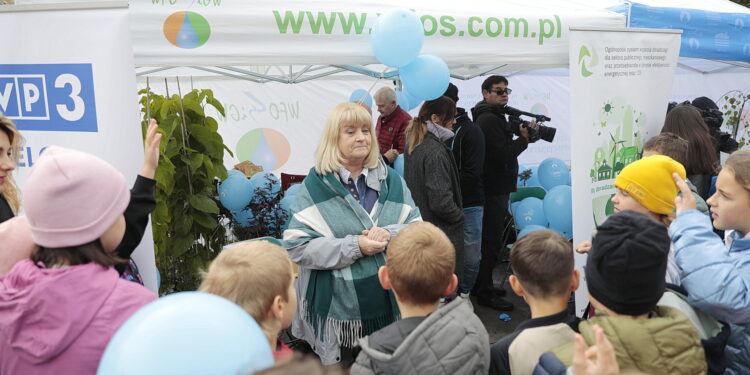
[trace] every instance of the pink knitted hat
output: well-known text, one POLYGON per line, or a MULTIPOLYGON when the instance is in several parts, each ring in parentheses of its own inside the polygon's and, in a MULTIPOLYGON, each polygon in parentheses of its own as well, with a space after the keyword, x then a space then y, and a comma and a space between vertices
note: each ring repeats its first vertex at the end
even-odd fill
POLYGON ((0 277, 5 276, 17 262, 29 258, 35 246, 31 236, 30 228, 25 216, 16 216, 0 224, 0 277))
POLYGON ((36 244, 50 248, 56 248, 82 245, 100 238, 125 210, 129 202, 130 192, 122 174, 106 162, 92 155, 74 150, 53 146, 46 149, 31 170, 24 184, 22 203, 29 223, 33 239, 36 244))

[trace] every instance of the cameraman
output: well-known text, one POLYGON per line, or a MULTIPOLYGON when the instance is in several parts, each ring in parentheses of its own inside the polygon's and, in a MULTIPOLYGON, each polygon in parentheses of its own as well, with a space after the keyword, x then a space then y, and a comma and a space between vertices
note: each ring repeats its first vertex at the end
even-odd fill
MULTIPOLYGON (((474 289, 479 305, 505 311, 513 310, 513 304, 503 299, 504 291, 493 288, 492 272, 497 262, 497 254, 505 249, 503 240, 505 217, 508 211, 509 197, 510 193, 516 191, 518 172, 518 156, 528 147, 529 133, 525 126, 511 126, 506 119, 504 109, 508 102, 508 97, 512 90, 508 88, 508 81, 504 76, 492 75, 482 83, 482 94, 484 98, 472 110, 472 116, 476 125, 483 131, 485 142, 485 156, 482 176, 485 194, 482 243, 482 256, 479 273, 474 289)), ((536 129, 538 125, 533 121, 526 124, 536 129)))
POLYGON ((709 134, 712 136, 716 150, 717 157, 720 161, 720 153, 723 152, 730 154, 738 149, 738 142, 732 138, 730 134, 722 131, 721 127, 724 121, 722 113, 715 102, 709 98, 705 97, 697 97, 691 104, 698 109, 709 130, 709 134))

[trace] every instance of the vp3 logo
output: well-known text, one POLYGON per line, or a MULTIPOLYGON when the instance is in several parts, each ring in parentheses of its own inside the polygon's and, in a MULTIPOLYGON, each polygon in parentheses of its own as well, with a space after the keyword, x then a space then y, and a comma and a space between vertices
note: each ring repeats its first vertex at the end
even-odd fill
POLYGON ((92 68, 91 64, 0 64, 0 112, 14 121, 20 130, 55 131, 97 132, 96 112, 92 68))

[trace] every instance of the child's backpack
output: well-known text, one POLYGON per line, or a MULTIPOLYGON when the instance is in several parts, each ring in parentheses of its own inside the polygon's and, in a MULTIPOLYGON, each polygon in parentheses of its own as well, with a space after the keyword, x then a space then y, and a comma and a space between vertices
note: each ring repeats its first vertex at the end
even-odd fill
POLYGON ((704 312, 692 306, 688 302, 688 294, 686 290, 679 286, 671 284, 667 284, 667 289, 657 305, 672 307, 683 313, 691 322, 695 327, 700 337, 705 354, 705 358, 708 366, 708 374, 723 374, 726 368, 726 364, 724 356, 724 351, 728 341, 730 333, 730 325, 716 319, 704 312))

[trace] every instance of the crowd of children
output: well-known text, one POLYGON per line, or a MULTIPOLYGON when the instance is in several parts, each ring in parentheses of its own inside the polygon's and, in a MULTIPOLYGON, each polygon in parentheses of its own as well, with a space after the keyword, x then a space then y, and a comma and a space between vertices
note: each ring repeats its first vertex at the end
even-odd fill
MULTIPOLYGON (((456 252, 448 236, 434 225, 420 220, 404 226, 388 243, 385 262, 371 278, 396 300, 400 319, 359 339, 353 351, 354 361, 350 374, 617 374, 629 371, 650 374, 750 374, 750 151, 737 151, 730 155, 715 181, 715 193, 705 201, 686 176, 690 143, 675 134, 663 133, 645 143, 643 158, 626 166, 615 178, 614 214, 598 226, 593 238, 576 246, 575 251, 588 254, 584 274, 592 311, 584 321, 568 310, 569 295, 578 288, 582 277, 574 267, 574 248, 568 240, 551 230, 533 232, 516 241, 509 255, 513 273, 508 280, 513 291, 528 302, 532 318, 521 323, 514 332, 490 346, 488 333, 468 302, 459 297, 441 306, 441 296, 451 295, 457 287, 456 252), (714 230, 727 231, 724 240, 714 230)), ((0 223, 0 374, 94 374, 109 339, 132 313, 158 297, 142 286, 122 279, 115 268, 129 253, 118 252, 128 227, 124 214, 132 200, 124 176, 104 161, 86 153, 50 146, 31 170, 22 190, 24 214, 0 223)), ((231 245, 210 264, 199 291, 219 295, 240 305, 261 326, 280 366, 263 373, 340 373, 341 369, 320 367, 319 363, 299 358, 277 338, 299 312, 294 266, 286 249, 262 240, 231 245)), ((155 123, 149 132, 153 149, 155 123)))

